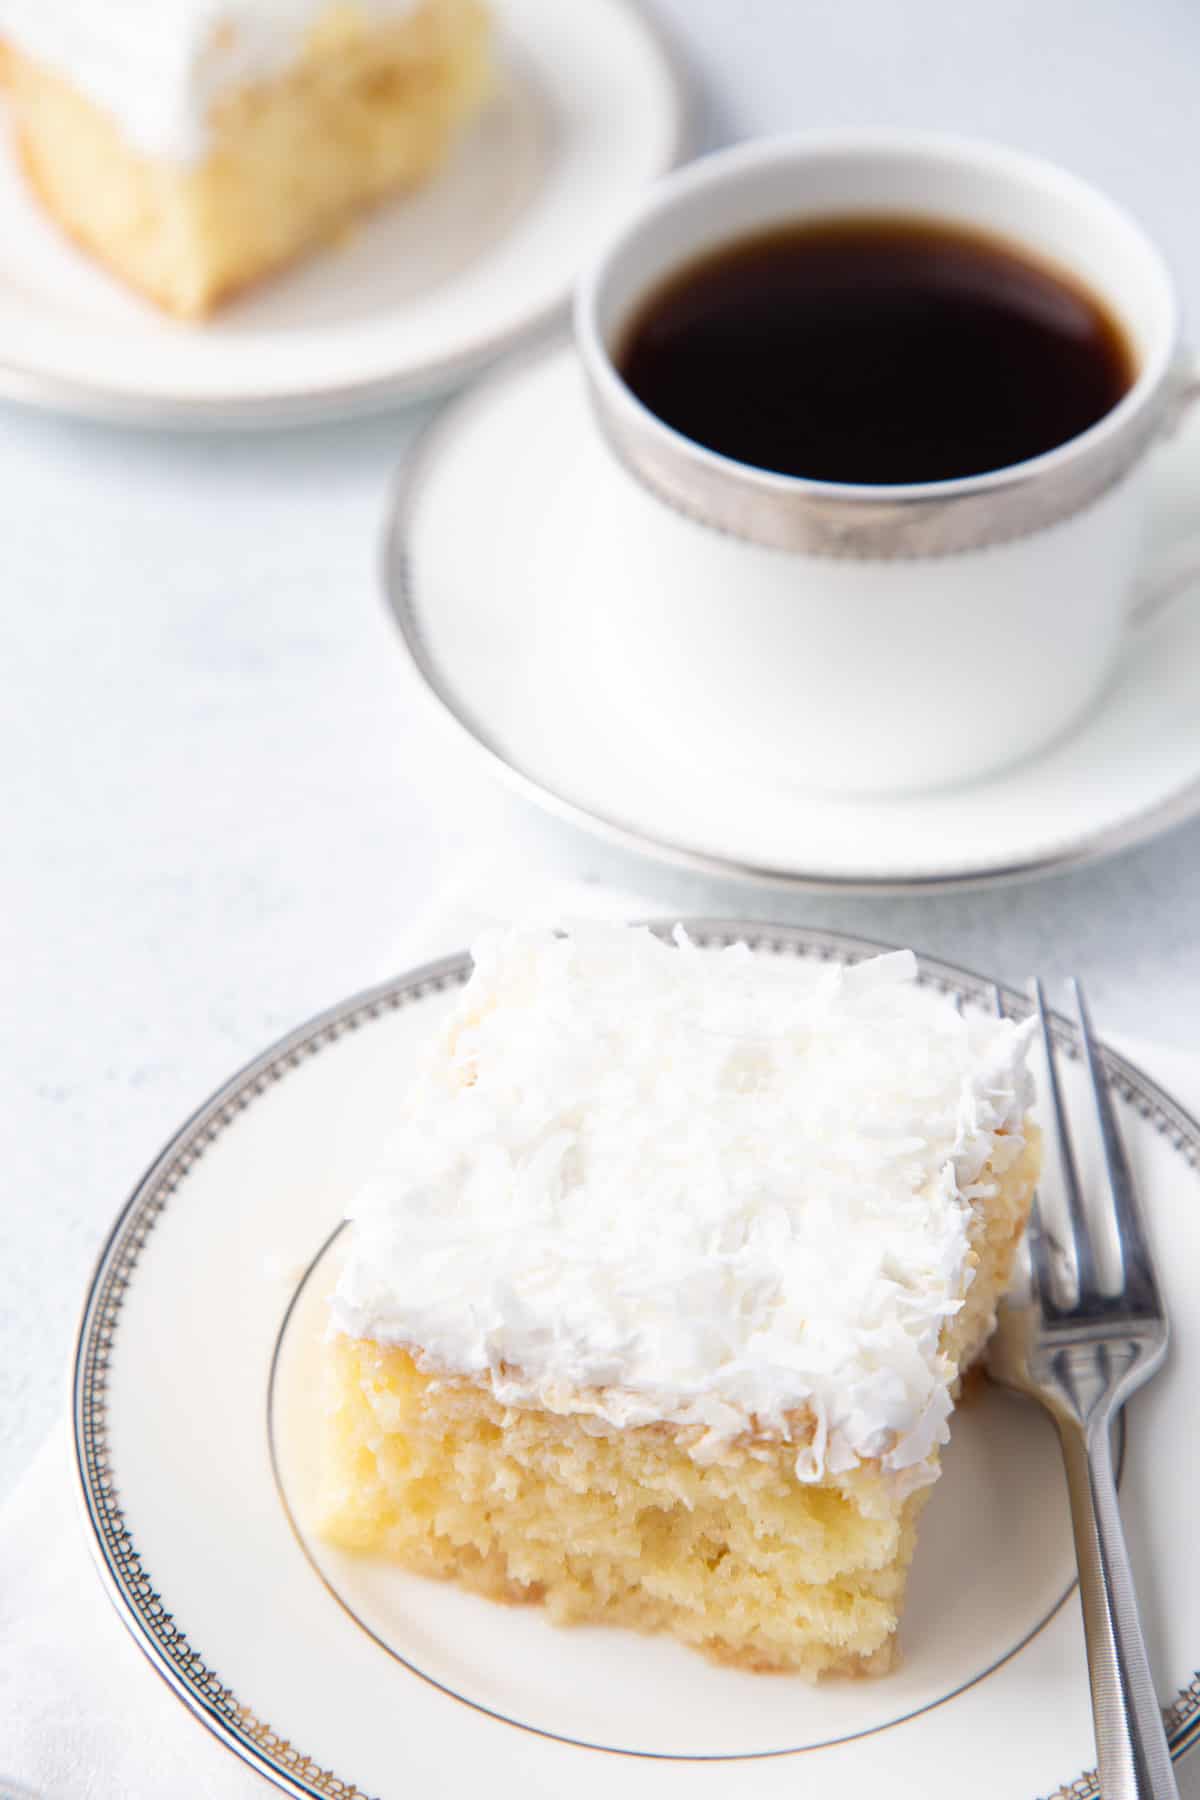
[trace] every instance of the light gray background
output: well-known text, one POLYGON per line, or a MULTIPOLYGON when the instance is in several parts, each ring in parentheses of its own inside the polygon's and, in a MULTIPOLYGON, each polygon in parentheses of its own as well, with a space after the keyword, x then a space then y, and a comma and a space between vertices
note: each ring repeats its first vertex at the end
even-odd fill
MULTIPOLYGON (((900 940, 1010 976, 1080 970, 1108 1027, 1192 1044, 1200 991, 1200 825, 1091 871, 991 893, 903 902, 794 899, 714 887, 612 862, 583 841, 538 834, 448 753, 441 734, 410 706, 375 581, 374 559, 386 488, 418 415, 249 439, 122 433, 0 410, 0 869, 0 1181, 0 1493, 14 1481, 62 1402, 68 1342, 87 1270, 111 1217, 141 1171, 186 1113, 242 1061, 307 1014, 390 971, 406 924, 466 848, 516 830, 532 854, 657 892, 663 909, 773 914, 900 940)), ((690 56, 703 94, 708 141, 825 123, 898 123, 988 133, 1051 155, 1096 179, 1136 209, 1164 244, 1200 321, 1200 233, 1197 229, 1200 6, 1186 0, 659 0, 690 56)))

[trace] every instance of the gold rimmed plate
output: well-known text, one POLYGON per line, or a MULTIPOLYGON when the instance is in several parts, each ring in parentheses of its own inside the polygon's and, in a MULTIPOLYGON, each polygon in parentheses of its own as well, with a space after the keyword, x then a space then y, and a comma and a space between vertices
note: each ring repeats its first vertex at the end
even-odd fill
MULTIPOLYGON (((319 1017, 241 1071, 181 1129, 127 1203, 102 1254, 86 1305, 76 1354, 74 1408, 80 1486, 92 1548, 109 1593, 139 1645, 205 1727, 289 1794, 350 1799, 465 1793, 484 1781, 499 1800, 608 1800, 615 1780, 632 1800, 691 1799, 699 1785, 750 1800, 832 1791, 859 1800, 888 1789, 926 1797, 1087 1795, 1092 1726, 1065 1497, 1053 1433, 1035 1410, 985 1387, 959 1407, 943 1476, 923 1522, 897 1672, 879 1681, 808 1684, 714 1667, 668 1641, 597 1629, 556 1630, 537 1609, 510 1609, 324 1546, 313 1529, 317 1366, 346 1201, 371 1168, 416 1052, 450 1004, 469 967, 460 956, 406 974, 319 1017)), ((1200 1350, 1181 1329, 1172 1363, 1131 1412, 1123 1503, 1176 1752, 1200 1732, 1200 1573, 1190 1555, 1191 1493, 1178 1458, 1192 1430, 1200 1350)), ((1151 1203, 1173 1314, 1184 1322, 1200 1299, 1200 1128, 1138 1069, 1107 1055, 1139 1184, 1151 1203)), ((877 946, 813 931, 699 921, 688 929, 713 948, 745 936, 765 959, 854 959, 877 946)), ((926 958, 922 978, 985 1005, 984 979, 926 958)))

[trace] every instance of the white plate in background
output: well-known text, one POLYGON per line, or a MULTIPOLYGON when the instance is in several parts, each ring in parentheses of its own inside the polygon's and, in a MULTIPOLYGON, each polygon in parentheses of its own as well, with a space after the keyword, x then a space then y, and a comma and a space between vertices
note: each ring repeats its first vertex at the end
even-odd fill
POLYGON ((497 92, 436 177, 420 189, 380 207, 344 240, 238 297, 203 324, 175 321, 126 289, 66 240, 29 194, 12 145, 0 145, 0 397, 117 422, 187 425, 279 425, 373 409, 462 380, 549 320, 563 307, 578 269, 647 185, 681 158, 687 134, 687 99, 680 64, 639 0, 494 0, 500 69, 497 92))

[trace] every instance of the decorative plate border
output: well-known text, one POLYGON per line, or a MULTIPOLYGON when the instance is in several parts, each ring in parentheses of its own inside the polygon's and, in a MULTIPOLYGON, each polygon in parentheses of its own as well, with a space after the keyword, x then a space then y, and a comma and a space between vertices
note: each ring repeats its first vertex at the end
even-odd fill
MULTIPOLYGON (((363 1788, 321 1765, 273 1729, 225 1684, 176 1621, 140 1555, 123 1513, 110 1454, 108 1423, 108 1372, 124 1301, 153 1228, 204 1153, 263 1093, 340 1038, 412 1003, 464 983, 471 966, 466 954, 444 958, 357 995, 302 1025, 243 1068, 189 1119, 142 1178, 119 1215, 99 1257, 84 1301, 71 1378, 76 1471, 93 1559, 119 1617, 159 1675, 208 1730, 243 1760, 297 1800, 372 1800, 363 1788)), ((683 921, 694 941, 713 949, 744 940, 755 951, 832 962, 853 962, 894 947, 861 938, 811 929, 712 919, 683 921)), ((1200 1173, 1200 1125, 1133 1065, 1103 1047, 1102 1059, 1116 1092, 1200 1173)), ((987 1007, 997 999, 1006 1017, 1024 1017, 1030 1004, 1019 991, 944 961, 921 957, 921 982, 987 1007)), ((1165 1712, 1172 1755, 1177 1760, 1200 1738, 1200 1671, 1165 1712)), ((1094 1771, 1049 1793, 1046 1800, 1100 1800, 1094 1771)), ((1074 1055, 1073 1030, 1064 1016, 1050 1015, 1056 1043, 1074 1055)), ((652 925, 663 935, 673 929, 674 920, 652 925)))

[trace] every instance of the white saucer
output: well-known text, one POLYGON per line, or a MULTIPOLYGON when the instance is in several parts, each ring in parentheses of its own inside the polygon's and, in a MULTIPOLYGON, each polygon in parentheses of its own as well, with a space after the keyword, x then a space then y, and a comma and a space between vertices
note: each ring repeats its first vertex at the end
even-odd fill
POLYGON ((234 303, 202 327, 173 322, 127 291, 65 241, 31 198, 9 146, 0 145, 0 229, 6 251, 0 277, 0 395, 43 407, 116 421, 211 425, 275 425, 371 409, 463 378, 553 317, 594 245, 623 216, 641 189, 680 159, 687 133, 685 87, 679 65, 639 0, 494 0, 502 71, 495 98, 435 182, 411 198, 382 208, 343 243, 234 303))
MULTIPOLYGON (((312 1482, 320 1389, 313 1370, 326 1319, 321 1301, 347 1200, 373 1168, 423 1044, 439 1029, 469 965, 455 957, 403 976, 314 1020, 240 1072, 178 1132, 122 1211, 98 1263, 81 1325, 74 1374, 74 1435, 88 1536, 104 1583, 135 1641, 203 1727, 290 1795, 345 1800, 449 1800, 484 1792, 498 1800, 789 1800, 809 1796, 1095 1800, 1093 1729, 1065 1485, 1052 1427, 1036 1409, 986 1384, 957 1410, 943 1473, 923 1522, 902 1630, 903 1661, 885 1680, 810 1684, 710 1665, 671 1641, 600 1629, 558 1630, 538 1608, 508 1608, 323 1544, 312 1531, 312 1482)), ((1179 1327, 1168 1366, 1130 1406, 1121 1501, 1153 1664, 1177 1757, 1200 1733, 1200 1578, 1188 1457, 1200 1378, 1200 1335, 1187 1328, 1200 1303, 1200 1128, 1139 1070, 1106 1052, 1130 1160, 1157 1239, 1168 1308, 1179 1327)), ((817 931, 698 921, 690 932, 709 948, 746 936, 769 965, 798 957, 854 959, 869 946, 817 931)), ((983 978, 923 960, 923 977, 972 1004, 989 1003, 983 978)), ((1079 1063, 1063 1062, 1068 1101, 1082 1098, 1079 1063)), ((1009 990, 1005 1004, 1015 1016, 1028 1002, 1009 990)))
MULTIPOLYGON (((1014 879, 1098 858, 1148 838, 1200 810, 1200 609, 1186 594, 1130 639, 1116 682, 1084 723, 1042 755, 981 783, 917 796, 842 799, 811 793, 772 776, 752 777, 705 760, 705 745, 680 745, 655 730, 652 688, 639 705, 625 645, 607 637, 608 593, 632 578, 608 524, 605 497, 614 476, 591 420, 573 352, 560 346, 501 369, 434 420, 402 472, 387 527, 384 578, 413 672, 440 712, 474 743, 494 773, 547 809, 606 839, 683 866, 811 890, 901 892, 1014 879)), ((1200 413, 1188 430, 1158 452, 1151 545, 1159 553, 1194 529, 1194 496, 1200 475, 1200 413)), ((996 706, 1004 706, 1003 620, 997 620, 996 706)))

